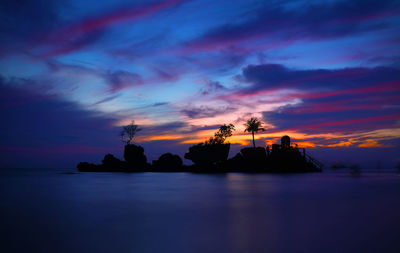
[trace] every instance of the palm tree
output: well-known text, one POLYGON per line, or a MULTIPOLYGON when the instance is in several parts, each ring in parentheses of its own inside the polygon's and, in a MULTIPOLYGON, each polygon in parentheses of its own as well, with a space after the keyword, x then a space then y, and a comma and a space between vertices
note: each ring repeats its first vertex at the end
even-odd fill
POLYGON ((253 117, 247 121, 245 125, 246 128, 245 128, 244 132, 251 132, 252 134, 253 142, 253 146, 255 149, 255 142, 254 133, 260 131, 264 131, 264 127, 263 129, 262 126, 263 122, 257 118, 255 117, 253 117))

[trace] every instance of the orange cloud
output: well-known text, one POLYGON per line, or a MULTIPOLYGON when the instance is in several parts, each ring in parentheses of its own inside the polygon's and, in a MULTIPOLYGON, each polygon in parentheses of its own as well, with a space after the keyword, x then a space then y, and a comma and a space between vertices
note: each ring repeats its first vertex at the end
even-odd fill
POLYGON ((324 145, 324 147, 348 147, 353 145, 353 142, 351 141, 341 141, 338 143, 331 144, 327 145, 324 145))
POLYGON ((294 143, 297 144, 299 148, 313 148, 318 146, 322 146, 320 145, 318 145, 312 142, 305 141, 303 142, 298 142, 294 143))
POLYGON ((368 140, 358 145, 358 147, 364 148, 368 148, 385 147, 392 147, 392 145, 386 145, 378 143, 376 140, 368 140))
MULTIPOLYGON (((375 147, 388 147, 390 146, 379 143, 381 141, 393 140, 399 138, 400 134, 400 128, 384 129, 363 132, 361 131, 349 134, 337 132, 331 133, 324 133, 312 134, 304 133, 298 130, 293 129, 288 131, 281 131, 271 132, 275 129, 267 124, 265 124, 267 130, 264 132, 260 132, 255 135, 255 140, 263 140, 265 146, 280 143, 280 138, 285 135, 289 135, 294 140, 292 144, 297 144, 299 148, 333 147, 358 147, 362 148, 375 147)), ((140 142, 146 142, 162 140, 172 140, 176 141, 180 144, 195 144, 203 142, 213 135, 217 129, 210 129, 187 133, 174 133, 170 131, 166 131, 158 135, 150 136, 138 136, 137 141, 140 142)), ((251 134, 243 132, 242 124, 235 122, 237 126, 233 136, 229 137, 227 141, 233 144, 238 144, 242 146, 249 146, 252 139, 251 134)), ((191 124, 195 126, 207 126, 206 122, 202 122, 202 125, 197 124, 191 124)))
POLYGON ((147 142, 151 141, 166 140, 176 140, 183 139, 184 137, 184 135, 178 135, 168 134, 164 134, 166 135, 149 136, 142 137, 138 137, 137 140, 139 142, 147 142))

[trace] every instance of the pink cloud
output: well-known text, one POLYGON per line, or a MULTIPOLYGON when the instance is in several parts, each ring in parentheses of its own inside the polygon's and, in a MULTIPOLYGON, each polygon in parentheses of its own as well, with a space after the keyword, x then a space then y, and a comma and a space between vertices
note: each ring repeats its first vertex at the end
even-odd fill
POLYGON ((286 129, 289 130, 310 129, 313 129, 323 127, 336 126, 352 124, 366 123, 373 122, 381 121, 398 120, 400 119, 400 114, 398 113, 399 114, 395 114, 380 116, 368 117, 364 118, 352 119, 353 120, 336 121, 326 122, 308 125, 305 125, 290 129, 286 129))
POLYGON ((357 88, 344 90, 340 90, 328 92, 313 93, 309 94, 305 94, 295 97, 306 98, 320 98, 334 96, 338 95, 353 94, 375 93, 379 92, 396 91, 400 91, 400 81, 394 81, 387 83, 378 85, 364 88, 357 88))
POLYGON ((352 16, 341 19, 338 19, 337 22, 343 24, 356 24, 360 22, 364 22, 382 19, 384 18, 388 18, 394 16, 396 16, 400 14, 400 8, 393 8, 395 9, 390 9, 384 10, 380 12, 375 12, 364 14, 360 14, 363 12, 360 12, 357 16, 357 14, 352 16))
POLYGON ((42 147, 18 147, 4 146, 0 146, 0 151, 13 152, 25 152, 37 154, 37 153, 42 154, 65 154, 63 153, 72 154, 95 154, 99 153, 118 152, 120 151, 120 148, 110 148, 93 146, 81 145, 64 145, 56 147, 50 147, 46 148, 42 147))
POLYGON ((88 19, 82 22, 68 28, 64 30, 67 36, 76 36, 113 25, 124 22, 131 21, 144 16, 152 14, 164 9, 178 4, 187 1, 185 0, 171 0, 167 1, 163 1, 138 8, 137 6, 130 7, 111 12, 104 15, 88 19))
POLYGON ((130 21, 133 21, 146 16, 179 4, 189 0, 169 0, 167 1, 163 1, 139 7, 136 5, 128 7, 107 13, 106 14, 94 17, 78 22, 71 26, 60 29, 54 33, 51 33, 43 37, 46 39, 39 39, 39 47, 45 44, 52 45, 60 43, 56 47, 43 55, 44 58, 67 54, 74 51, 79 50, 88 44, 86 42, 91 42, 91 38, 87 39, 87 36, 101 29, 114 25, 130 21))
POLYGON ((359 110, 378 109, 390 104, 394 104, 400 101, 400 96, 396 95, 394 96, 372 97, 362 98, 356 97, 349 99, 343 100, 339 100, 327 102, 315 103, 307 103, 306 105, 290 110, 291 113, 310 113, 329 112, 351 110, 359 110))
MULTIPOLYGON (((288 100, 299 98, 300 99, 312 99, 321 98, 340 95, 353 94, 357 94, 372 93, 394 91, 400 91, 400 81, 395 81, 387 83, 378 85, 364 88, 359 88, 340 90, 331 91, 325 92, 303 93, 298 93, 289 95, 285 95, 285 99, 288 100)), ((224 99, 239 99, 248 97, 272 95, 285 90, 284 86, 278 85, 282 87, 280 88, 270 89, 251 92, 240 91, 220 96, 217 98, 224 99)), ((291 88, 288 85, 287 88, 291 88)))

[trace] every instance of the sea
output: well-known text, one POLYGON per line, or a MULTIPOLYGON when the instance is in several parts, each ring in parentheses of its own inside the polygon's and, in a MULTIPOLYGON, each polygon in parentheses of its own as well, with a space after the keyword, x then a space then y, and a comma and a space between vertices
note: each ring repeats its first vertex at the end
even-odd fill
POLYGON ((255 174, 237 173, 215 174, 180 173, 80 173, 73 169, 0 169, 0 252, 52 252, 56 253, 71 252, 217 252, 373 252, 400 252, 400 174, 396 171, 350 171, 345 169, 336 171, 328 170, 321 173, 286 174, 255 174))

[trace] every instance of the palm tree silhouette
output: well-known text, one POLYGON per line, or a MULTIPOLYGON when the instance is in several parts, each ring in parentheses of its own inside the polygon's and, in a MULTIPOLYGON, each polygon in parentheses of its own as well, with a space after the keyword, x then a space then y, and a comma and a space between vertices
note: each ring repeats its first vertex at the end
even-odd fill
POLYGON ((245 124, 245 128, 244 132, 251 132, 252 134, 253 142, 253 146, 255 149, 255 142, 254 133, 260 131, 264 131, 264 128, 262 128, 262 121, 255 117, 251 117, 245 124))

